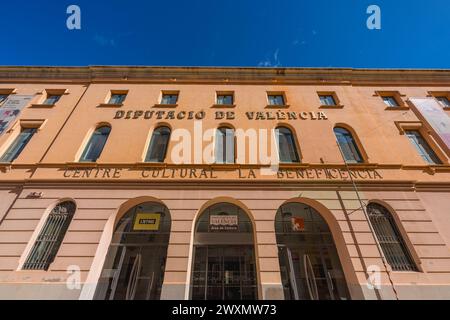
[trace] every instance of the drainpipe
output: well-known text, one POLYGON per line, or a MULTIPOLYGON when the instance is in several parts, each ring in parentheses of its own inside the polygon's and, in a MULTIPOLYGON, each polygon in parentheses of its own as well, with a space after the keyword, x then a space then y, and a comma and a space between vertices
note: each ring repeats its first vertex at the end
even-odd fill
POLYGON ((350 173, 350 170, 347 162, 345 158, 342 150, 336 137, 336 143, 340 152, 340 154, 344 162, 355 192, 356 194, 362 210, 367 221, 372 234, 373 234, 376 244, 377 248, 382 259, 383 265, 386 272, 393 291, 395 296, 395 300, 399 300, 398 294, 393 281, 391 275, 390 271, 388 267, 388 263, 383 251, 379 242, 373 226, 371 222, 368 214, 366 210, 366 206, 362 200, 360 196, 358 188, 355 181, 350 173))

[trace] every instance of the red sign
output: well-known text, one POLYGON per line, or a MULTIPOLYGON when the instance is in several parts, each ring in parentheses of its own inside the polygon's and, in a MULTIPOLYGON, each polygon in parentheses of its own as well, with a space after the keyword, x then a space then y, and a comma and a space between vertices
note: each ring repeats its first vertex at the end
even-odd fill
POLYGON ((293 217, 291 218, 292 226, 292 231, 304 231, 305 229, 305 223, 303 218, 297 217, 293 217))

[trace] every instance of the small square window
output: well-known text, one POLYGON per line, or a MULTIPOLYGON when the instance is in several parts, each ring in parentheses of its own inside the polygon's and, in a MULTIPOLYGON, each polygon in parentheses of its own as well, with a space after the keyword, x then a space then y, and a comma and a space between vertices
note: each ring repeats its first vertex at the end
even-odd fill
POLYGON ((333 95, 319 95, 320 101, 321 101, 321 105, 326 106, 335 106, 337 105, 335 99, 333 95))
POLYGON ((177 104, 178 98, 178 94, 176 93, 164 93, 162 94, 161 103, 163 105, 173 105, 177 104))
POLYGON ((389 107, 398 107, 400 106, 397 100, 394 96, 383 96, 382 98, 385 104, 389 107))
POLYGON ((45 105, 53 105, 57 103, 61 97, 61 95, 55 95, 49 94, 43 103, 45 105))
POLYGON ((281 94, 270 94, 269 93, 268 98, 269 105, 274 106, 284 106, 285 104, 285 100, 283 95, 281 94))
POLYGON ((448 98, 449 97, 443 96, 436 96, 436 101, 437 99, 439 103, 445 108, 450 108, 450 102, 448 98))
POLYGON ((234 101, 234 99, 233 94, 229 93, 225 94, 217 94, 217 102, 216 100, 217 105, 233 105, 234 101))
POLYGON ((126 97, 126 94, 118 94, 112 93, 110 98, 108 104, 112 104, 119 105, 123 103, 126 97))
POLYGON ((0 105, 3 104, 3 103, 9 96, 10 95, 4 94, 0 94, 0 105))

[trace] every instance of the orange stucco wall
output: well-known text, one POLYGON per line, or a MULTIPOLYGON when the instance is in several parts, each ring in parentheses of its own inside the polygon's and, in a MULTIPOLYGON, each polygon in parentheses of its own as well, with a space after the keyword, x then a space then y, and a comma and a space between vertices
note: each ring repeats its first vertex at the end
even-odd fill
MULTIPOLYGON (((164 202, 172 215, 172 225, 162 299, 189 298, 189 289, 193 224, 200 208, 213 199, 228 198, 245 205, 254 219, 260 299, 283 299, 274 224, 275 211, 284 203, 293 199, 311 203, 326 219, 332 231, 351 294, 353 299, 407 299, 450 298, 450 171, 448 151, 437 142, 436 137, 407 104, 409 97, 427 97, 430 91, 450 92, 450 71, 372 71, 287 69, 283 73, 276 69, 140 68, 93 67, 89 68, 0 68, 0 90, 14 88, 14 94, 30 94, 35 96, 6 133, 0 136, 0 151, 4 150, 18 131, 22 120, 40 120, 44 123, 14 163, 0 164, 0 298, 20 298, 91 299, 114 225, 123 204, 140 197, 152 197, 164 202), (260 164, 206 165, 176 165, 169 156, 164 164, 153 165, 143 163, 151 132, 158 124, 166 124, 173 130, 182 128, 194 133, 194 119, 114 119, 117 111, 140 111, 206 112, 201 124, 204 131, 226 124, 238 129, 272 129, 281 123, 293 129, 301 156, 301 164, 281 165, 284 174, 266 177, 258 172, 260 164), (367 288, 367 266, 384 264, 362 210, 360 200, 364 203, 376 201, 390 208, 419 268, 419 272, 394 272, 388 268, 382 270, 382 289, 378 292, 367 288), (73 199, 78 207, 57 256, 48 271, 23 271, 21 266, 46 214, 60 199, 73 199), (351 165, 352 170, 375 170, 380 177, 356 176, 356 191, 348 175, 337 173, 346 170, 332 131, 337 124, 349 127, 356 137, 365 161, 361 164, 351 165), (110 123, 112 130, 101 156, 96 163, 78 164, 80 153, 90 134, 99 123, 110 123), (398 123, 417 125, 444 164, 435 166, 425 163, 399 128, 398 123), (271 120, 248 120, 245 112, 322 112, 326 119, 271 120), (47 109, 36 106, 42 99, 42 91, 50 89, 64 89, 65 93, 55 106, 47 109), (406 105, 402 108, 388 111, 377 92, 399 92, 406 105), (67 268, 72 265, 80 266, 82 287, 71 291, 66 286, 67 268), (179 99, 176 108, 156 107, 162 91, 179 91, 179 99), (216 91, 234 92, 235 108, 214 107, 216 91), (288 106, 282 109, 267 108, 267 92, 283 92, 288 106), (199 175, 182 177, 178 174, 164 176, 164 171, 178 168, 208 170, 214 177, 199 175), (111 90, 127 90, 127 97, 122 106, 103 106, 111 90), (317 92, 335 92, 341 107, 321 107, 317 92), (215 119, 216 111, 234 112, 234 119, 215 119), (298 178, 294 170, 310 170, 306 177, 298 178), (86 170, 104 170, 99 174, 86 175, 86 170), (336 170, 332 179, 323 170, 336 170), (249 176, 249 170, 255 170, 255 176, 249 176)), ((170 155, 175 144, 171 142, 168 151, 170 155)))

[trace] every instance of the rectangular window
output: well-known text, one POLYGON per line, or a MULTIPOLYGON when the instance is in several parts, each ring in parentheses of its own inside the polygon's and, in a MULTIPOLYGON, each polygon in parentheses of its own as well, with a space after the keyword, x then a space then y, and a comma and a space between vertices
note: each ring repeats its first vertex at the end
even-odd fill
POLYGON ((422 136, 418 131, 410 130, 409 131, 405 131, 405 133, 422 158, 427 162, 431 164, 440 164, 442 163, 435 153, 422 136))
POLYGON ((53 105, 57 103, 61 97, 61 95, 48 95, 44 102, 42 103, 45 105, 53 105))
POLYGON ((161 101, 161 104, 166 105, 173 105, 177 104, 178 98, 178 94, 176 93, 163 93, 161 101))
POLYGON ((383 96, 382 98, 385 104, 389 107, 399 107, 399 106, 398 102, 394 96, 383 96))
POLYGON ((233 105, 234 101, 233 96, 233 94, 217 94, 217 102, 215 102, 219 105, 233 105))
POLYGON ((450 103, 449 99, 445 96, 437 96, 436 98, 439 102, 444 108, 450 108, 450 103))
POLYGON ((20 133, 6 151, 2 156, 0 159, 0 162, 11 162, 15 160, 20 154, 27 144, 31 139, 36 132, 38 128, 22 128, 21 132, 20 133))
POLYGON ((285 104, 285 100, 283 95, 279 94, 270 94, 269 93, 268 98, 269 105, 274 106, 284 106, 285 104))
POLYGON ((111 96, 109 100, 108 104, 114 104, 118 105, 123 103, 126 97, 126 94, 111 94, 111 96))
POLYGON ((4 101, 8 98, 9 95, 5 94, 0 94, 0 105, 2 105, 4 101))
POLYGON ((319 95, 320 101, 321 101, 321 105, 326 106, 336 106, 336 102, 334 97, 332 96, 334 95, 319 95))

